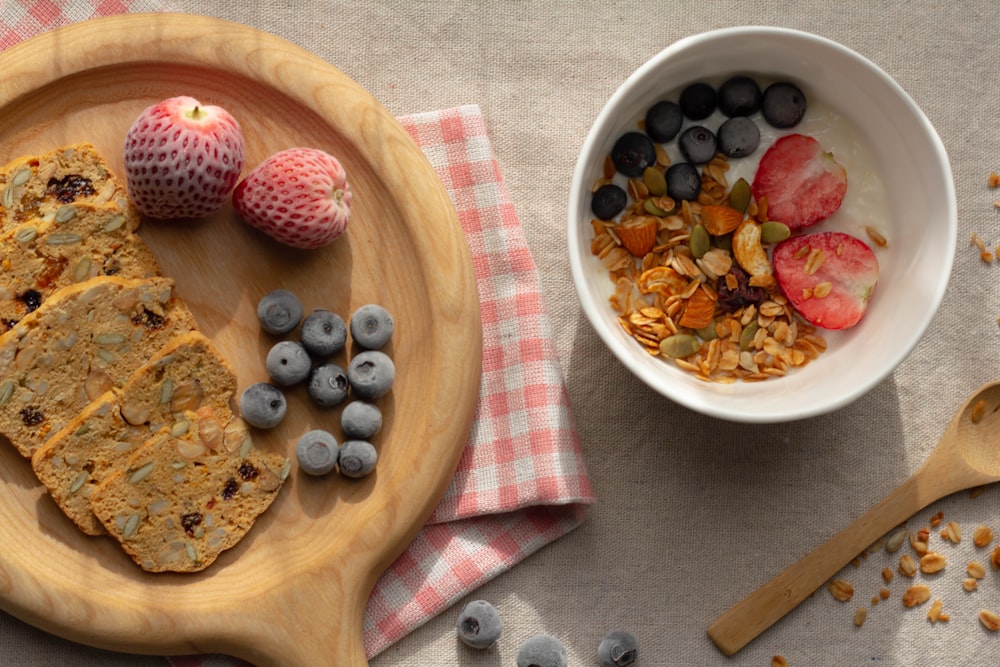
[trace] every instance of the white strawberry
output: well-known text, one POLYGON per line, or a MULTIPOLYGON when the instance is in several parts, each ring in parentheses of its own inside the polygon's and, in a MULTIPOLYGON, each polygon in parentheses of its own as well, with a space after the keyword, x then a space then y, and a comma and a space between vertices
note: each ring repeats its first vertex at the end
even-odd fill
POLYGON ((350 218, 351 192, 343 166, 336 158, 318 149, 297 147, 281 151, 268 158, 254 169, 237 185, 233 195, 233 206, 244 221, 280 242, 293 247, 308 249, 315 248, 328 244, 343 234, 350 218))
POLYGON ((226 110, 218 106, 204 105, 192 97, 181 96, 170 98, 146 108, 133 123, 126 136, 124 158, 129 197, 140 212, 149 217, 158 219, 199 218, 212 214, 224 204, 237 181, 244 163, 244 142, 239 124, 226 110))

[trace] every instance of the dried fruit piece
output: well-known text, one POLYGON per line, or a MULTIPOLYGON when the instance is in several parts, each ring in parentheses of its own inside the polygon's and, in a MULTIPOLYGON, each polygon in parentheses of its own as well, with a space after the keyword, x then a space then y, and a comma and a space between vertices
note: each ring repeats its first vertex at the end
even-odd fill
POLYGON ((704 289, 697 289, 686 301, 686 305, 682 316, 678 322, 679 326, 692 329, 700 329, 709 325, 713 320, 715 309, 715 301, 704 289))
POLYGON ((737 210, 728 206, 712 205, 702 206, 701 215, 702 224, 709 233, 714 236, 721 236, 729 233, 733 231, 740 225, 744 218, 744 214, 737 210))

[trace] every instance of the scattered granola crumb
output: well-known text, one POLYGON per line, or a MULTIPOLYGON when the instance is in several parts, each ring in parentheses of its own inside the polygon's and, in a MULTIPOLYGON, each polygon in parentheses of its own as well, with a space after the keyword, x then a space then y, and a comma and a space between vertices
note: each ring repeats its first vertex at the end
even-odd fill
POLYGON ((994 188, 1000 186, 1000 174, 994 171, 991 171, 988 177, 988 183, 989 187, 994 188))
POLYGON ((980 611, 979 616, 980 621, 986 629, 994 632, 1000 630, 1000 616, 994 612, 985 609, 980 611))
POLYGON ((937 623, 939 621, 946 621, 950 619, 947 615, 942 613, 942 609, 943 605, 940 599, 935 599, 927 613, 928 620, 933 624, 937 623))
POLYGON ((904 594, 902 600, 905 607, 910 608, 921 604, 927 601, 930 597, 930 590, 929 586, 922 584, 917 584, 908 588, 904 594))
POLYGON ((853 585, 846 581, 841 579, 834 579, 829 583, 828 588, 834 598, 842 602, 850 601, 854 593, 854 589, 853 585))
POLYGON ((861 627, 864 623, 866 619, 867 615, 867 609, 864 607, 859 607, 855 612, 853 622, 856 627, 861 627))
POLYGON ((783 656, 777 655, 772 658, 771 663, 771 667, 788 667, 788 662, 783 656))
POLYGON ((976 547, 982 548, 990 544, 993 538, 992 529, 985 525, 980 525, 975 530, 973 536, 973 541, 976 547))
POLYGON ((978 582, 975 578, 970 577, 963 579, 962 584, 964 590, 968 592, 974 592, 978 587, 978 582))
MULTIPOLYGON (((939 511, 930 518, 929 522, 931 527, 935 527, 939 525, 942 521, 944 517, 943 511, 939 511)), ((927 537, 924 537, 925 542, 927 537)))

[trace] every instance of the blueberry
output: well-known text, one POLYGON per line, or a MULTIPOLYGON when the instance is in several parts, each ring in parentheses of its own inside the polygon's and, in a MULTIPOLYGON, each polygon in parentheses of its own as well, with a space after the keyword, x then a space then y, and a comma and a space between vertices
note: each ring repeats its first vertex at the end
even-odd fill
POLYGON ((382 424, 382 417, 381 410, 375 405, 366 401, 355 400, 347 404, 342 411, 340 419, 341 427, 345 437, 352 439, 369 440, 381 430, 382 424))
POLYGON ((725 121, 718 130, 718 149, 728 157, 735 158, 745 157, 752 154, 760 144, 760 135, 758 127, 754 121, 744 116, 735 116, 725 121))
POLYGON ((591 209, 595 216, 602 220, 608 220, 612 219, 624 209, 627 203, 627 195, 624 189, 614 184, 605 184, 600 187, 593 193, 591 203, 591 209))
POLYGON ((390 389, 393 383, 395 370, 392 359, 387 355, 379 351, 369 350, 358 354, 350 361, 348 369, 348 378, 351 388, 358 397, 364 399, 376 399, 386 394, 390 389))
POLYGON ((375 304, 367 304, 357 309, 351 317, 350 328, 351 335, 355 343, 369 350, 374 350, 383 347, 390 339, 394 330, 394 323, 391 314, 382 306, 375 304))
POLYGON ((371 473, 377 463, 377 453, 372 443, 362 440, 347 440, 340 448, 338 459, 338 463, 341 474, 351 478, 361 478, 371 473))
POLYGON ((255 427, 265 429, 273 428, 281 422, 285 415, 287 407, 285 396, 279 388, 267 383, 258 383, 248 387, 240 397, 240 409, 242 417, 246 422, 255 427))
POLYGON ((305 433, 299 440, 296 446, 296 456, 301 470, 310 475, 324 475, 334 469, 337 464, 339 447, 335 437, 327 431, 317 429, 305 433))
POLYGON ((802 90, 790 82, 779 82, 771 85, 763 92, 762 114, 767 122, 775 128, 784 129, 791 128, 800 122, 806 112, 807 102, 806 97, 802 90))
POLYGON ((622 667, 635 664, 638 658, 638 642, 632 634, 624 631, 612 631, 601 640, 598 650, 598 656, 601 667, 622 667))
POLYGON ((559 640, 549 635, 541 634, 526 639, 521 645, 517 654, 516 661, 517 667, 566 667, 568 663, 567 655, 564 647, 559 640))
POLYGON ((280 341, 271 348, 266 357, 265 364, 268 374, 275 383, 282 386, 291 386, 307 378, 311 368, 311 360, 307 351, 301 344, 293 341, 280 341))
POLYGON ((338 365, 331 363, 316 366, 310 373, 308 385, 308 392, 315 405, 326 408, 333 407, 339 404, 346 398, 349 388, 349 383, 345 371, 338 365))
POLYGON ((343 319, 337 314, 325 309, 316 309, 303 321, 300 333, 300 339, 302 344, 309 353, 318 357, 327 357, 340 351, 345 346, 347 335, 347 328, 343 319))
POLYGON ((475 600, 468 603, 459 614, 457 625, 457 632, 460 639, 468 646, 478 649, 484 649, 494 644, 500 636, 502 631, 502 624, 498 610, 490 602, 483 600, 475 600))
POLYGON ((686 200, 696 200, 701 190, 701 177, 696 167, 688 162, 680 162, 672 165, 668 168, 665 174, 668 196, 677 201, 686 200))
POLYGON ((714 89, 708 84, 699 82, 688 86, 682 91, 679 101, 683 115, 692 120, 703 120, 712 114, 716 107, 717 101, 717 95, 714 89))
POLYGON ((663 100, 655 104, 648 109, 645 117, 644 128, 646 133, 656 142, 665 143, 671 141, 680 130, 683 120, 683 114, 679 105, 673 101, 663 100))
POLYGON ((723 114, 730 117, 747 116, 754 114, 761 108, 762 93, 758 85, 752 78, 744 76, 736 76, 727 80, 720 88, 718 92, 718 105, 723 114))
POLYGON ((680 136, 678 140, 678 145, 688 161, 695 165, 708 163, 715 155, 717 150, 717 140, 714 134, 707 128, 703 126, 693 126, 686 129, 680 136))
POLYGON ((259 302, 257 308, 257 315, 262 328, 269 333, 278 335, 290 332, 297 326, 303 316, 303 311, 301 303, 295 294, 285 289, 277 289, 264 296, 259 302))
POLYGON ((642 177, 645 168, 656 163, 656 155, 654 143, 646 134, 639 132, 627 132, 618 138, 611 151, 611 157, 617 171, 629 177, 642 177))

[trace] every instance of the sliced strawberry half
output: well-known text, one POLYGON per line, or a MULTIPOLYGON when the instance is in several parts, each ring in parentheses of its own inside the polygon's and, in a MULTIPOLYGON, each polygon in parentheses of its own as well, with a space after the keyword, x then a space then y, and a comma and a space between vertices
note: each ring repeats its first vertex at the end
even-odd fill
POLYGON ((769 219, 782 222, 793 230, 804 228, 822 221, 837 211, 841 204, 847 188, 847 173, 843 166, 835 161, 832 154, 825 151, 815 138, 799 134, 791 134, 778 139, 762 156, 752 187, 752 194, 757 201, 767 197, 767 214, 769 219))
POLYGON ((807 322, 828 329, 844 329, 854 326, 863 318, 876 287, 879 271, 877 258, 869 246, 855 237, 839 232, 822 232, 793 237, 775 246, 772 258, 775 276, 780 287, 790 302, 807 322))

